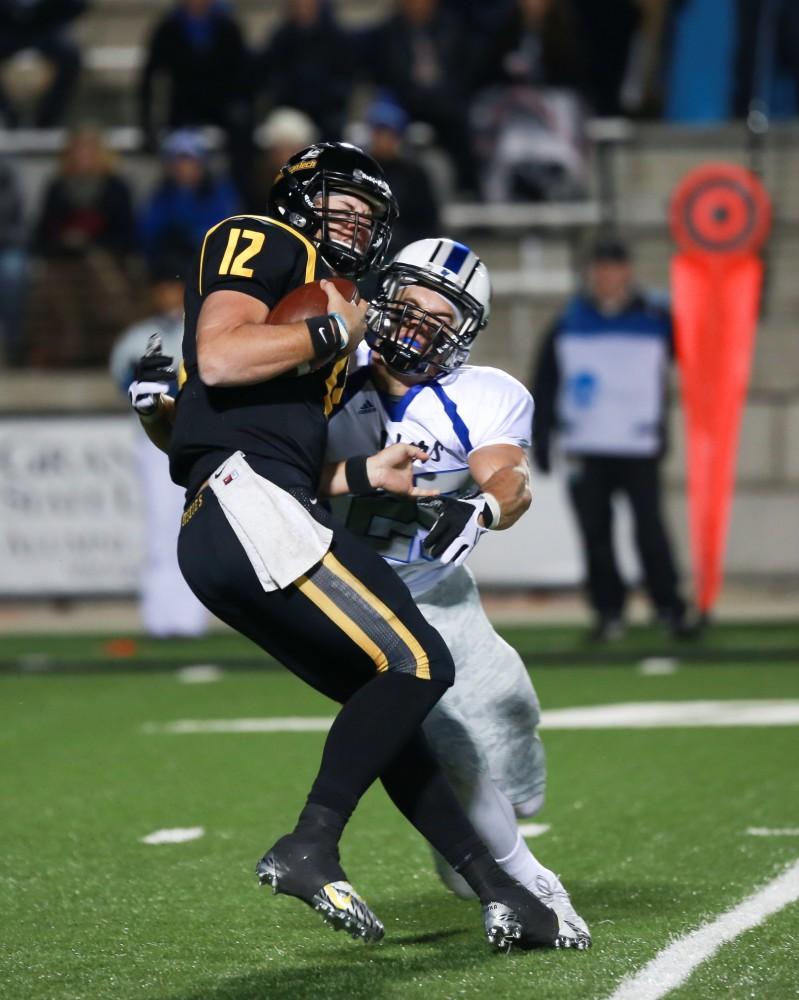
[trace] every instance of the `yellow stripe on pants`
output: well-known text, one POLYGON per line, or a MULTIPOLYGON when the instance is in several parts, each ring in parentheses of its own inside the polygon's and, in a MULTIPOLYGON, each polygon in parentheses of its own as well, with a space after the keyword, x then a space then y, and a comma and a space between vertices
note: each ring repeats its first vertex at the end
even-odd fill
POLYGON ((328 552, 322 560, 322 565, 348 584, 362 599, 380 615, 408 648, 416 661, 416 676, 421 679, 430 679, 430 671, 429 662, 426 652, 418 641, 403 623, 397 618, 396 614, 365 586, 362 581, 352 574, 332 553, 328 552))
POLYGON ((347 635, 372 659, 378 672, 384 672, 388 670, 388 659, 383 651, 363 630, 359 625, 336 605, 320 588, 307 577, 303 575, 296 580, 295 584, 301 592, 347 635))

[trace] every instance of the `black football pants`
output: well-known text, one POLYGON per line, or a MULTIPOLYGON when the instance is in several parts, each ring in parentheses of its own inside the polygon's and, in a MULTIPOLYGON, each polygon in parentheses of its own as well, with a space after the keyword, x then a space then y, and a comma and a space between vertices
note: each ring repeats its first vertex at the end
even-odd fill
POLYGON ((659 615, 679 617, 685 611, 685 604, 679 593, 677 572, 661 511, 659 459, 594 455, 570 457, 574 465, 568 485, 581 536, 587 571, 587 585, 591 606, 600 618, 616 618, 622 615, 627 590, 618 568, 613 546, 612 499, 615 493, 627 495, 633 514, 636 546, 648 594, 659 615))
POLYGON ((214 614, 266 650, 312 687, 343 704, 327 738, 320 769, 309 799, 328 806, 347 818, 363 793, 378 776, 401 811, 449 861, 457 845, 475 835, 420 731, 421 722, 454 679, 453 659, 439 634, 424 619, 403 582, 374 552, 315 505, 308 509, 334 530, 333 544, 324 559, 287 588, 266 593, 211 490, 207 487, 187 507, 177 546, 181 571, 195 594, 214 614))

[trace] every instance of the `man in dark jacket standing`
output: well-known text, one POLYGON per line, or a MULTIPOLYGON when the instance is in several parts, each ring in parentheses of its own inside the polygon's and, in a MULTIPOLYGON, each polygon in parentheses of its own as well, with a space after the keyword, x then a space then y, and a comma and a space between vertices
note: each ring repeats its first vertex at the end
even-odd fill
POLYGON ((218 0, 181 0, 156 23, 150 37, 139 89, 141 125, 150 149, 158 149, 158 131, 210 125, 218 126, 226 133, 233 175, 242 196, 246 193, 249 168, 251 119, 252 108, 247 83, 250 70, 250 57, 239 24, 226 4, 218 0), (156 85, 159 80, 166 82, 167 96, 166 121, 156 121, 156 85))
POLYGON ((626 589, 614 556, 612 528, 612 497, 619 492, 627 495, 635 521, 635 541, 647 591, 659 618, 672 634, 683 636, 690 631, 671 547, 662 517, 659 466, 664 452, 666 411, 665 402, 666 376, 672 352, 672 323, 667 309, 636 288, 629 249, 618 239, 600 239, 590 253, 585 291, 569 301, 546 335, 539 354, 533 379, 533 394, 537 405, 532 447, 536 464, 543 473, 550 470, 550 443, 554 430, 567 463, 568 486, 584 548, 589 599, 596 618, 593 637, 603 641, 621 636, 626 589))

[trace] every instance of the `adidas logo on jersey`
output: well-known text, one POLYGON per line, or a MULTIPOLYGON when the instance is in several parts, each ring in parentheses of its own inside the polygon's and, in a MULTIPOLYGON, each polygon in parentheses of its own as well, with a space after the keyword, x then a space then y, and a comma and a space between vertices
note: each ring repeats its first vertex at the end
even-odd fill
POLYGON ((357 410, 358 414, 367 414, 375 412, 376 408, 370 399, 366 399, 357 410))

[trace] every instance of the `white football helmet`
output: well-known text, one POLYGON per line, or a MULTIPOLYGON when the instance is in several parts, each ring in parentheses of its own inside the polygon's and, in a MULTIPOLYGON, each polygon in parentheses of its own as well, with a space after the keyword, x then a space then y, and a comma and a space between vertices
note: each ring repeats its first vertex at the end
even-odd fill
POLYGON ((409 244, 382 270, 378 290, 367 316, 367 342, 384 360, 389 367, 398 373, 431 375, 456 369, 467 360, 470 348, 478 333, 486 324, 490 310, 491 286, 487 268, 472 250, 463 244, 446 238, 428 238, 409 244), (454 308, 454 323, 448 324, 414 301, 411 289, 416 286, 431 290, 446 299, 454 308))

